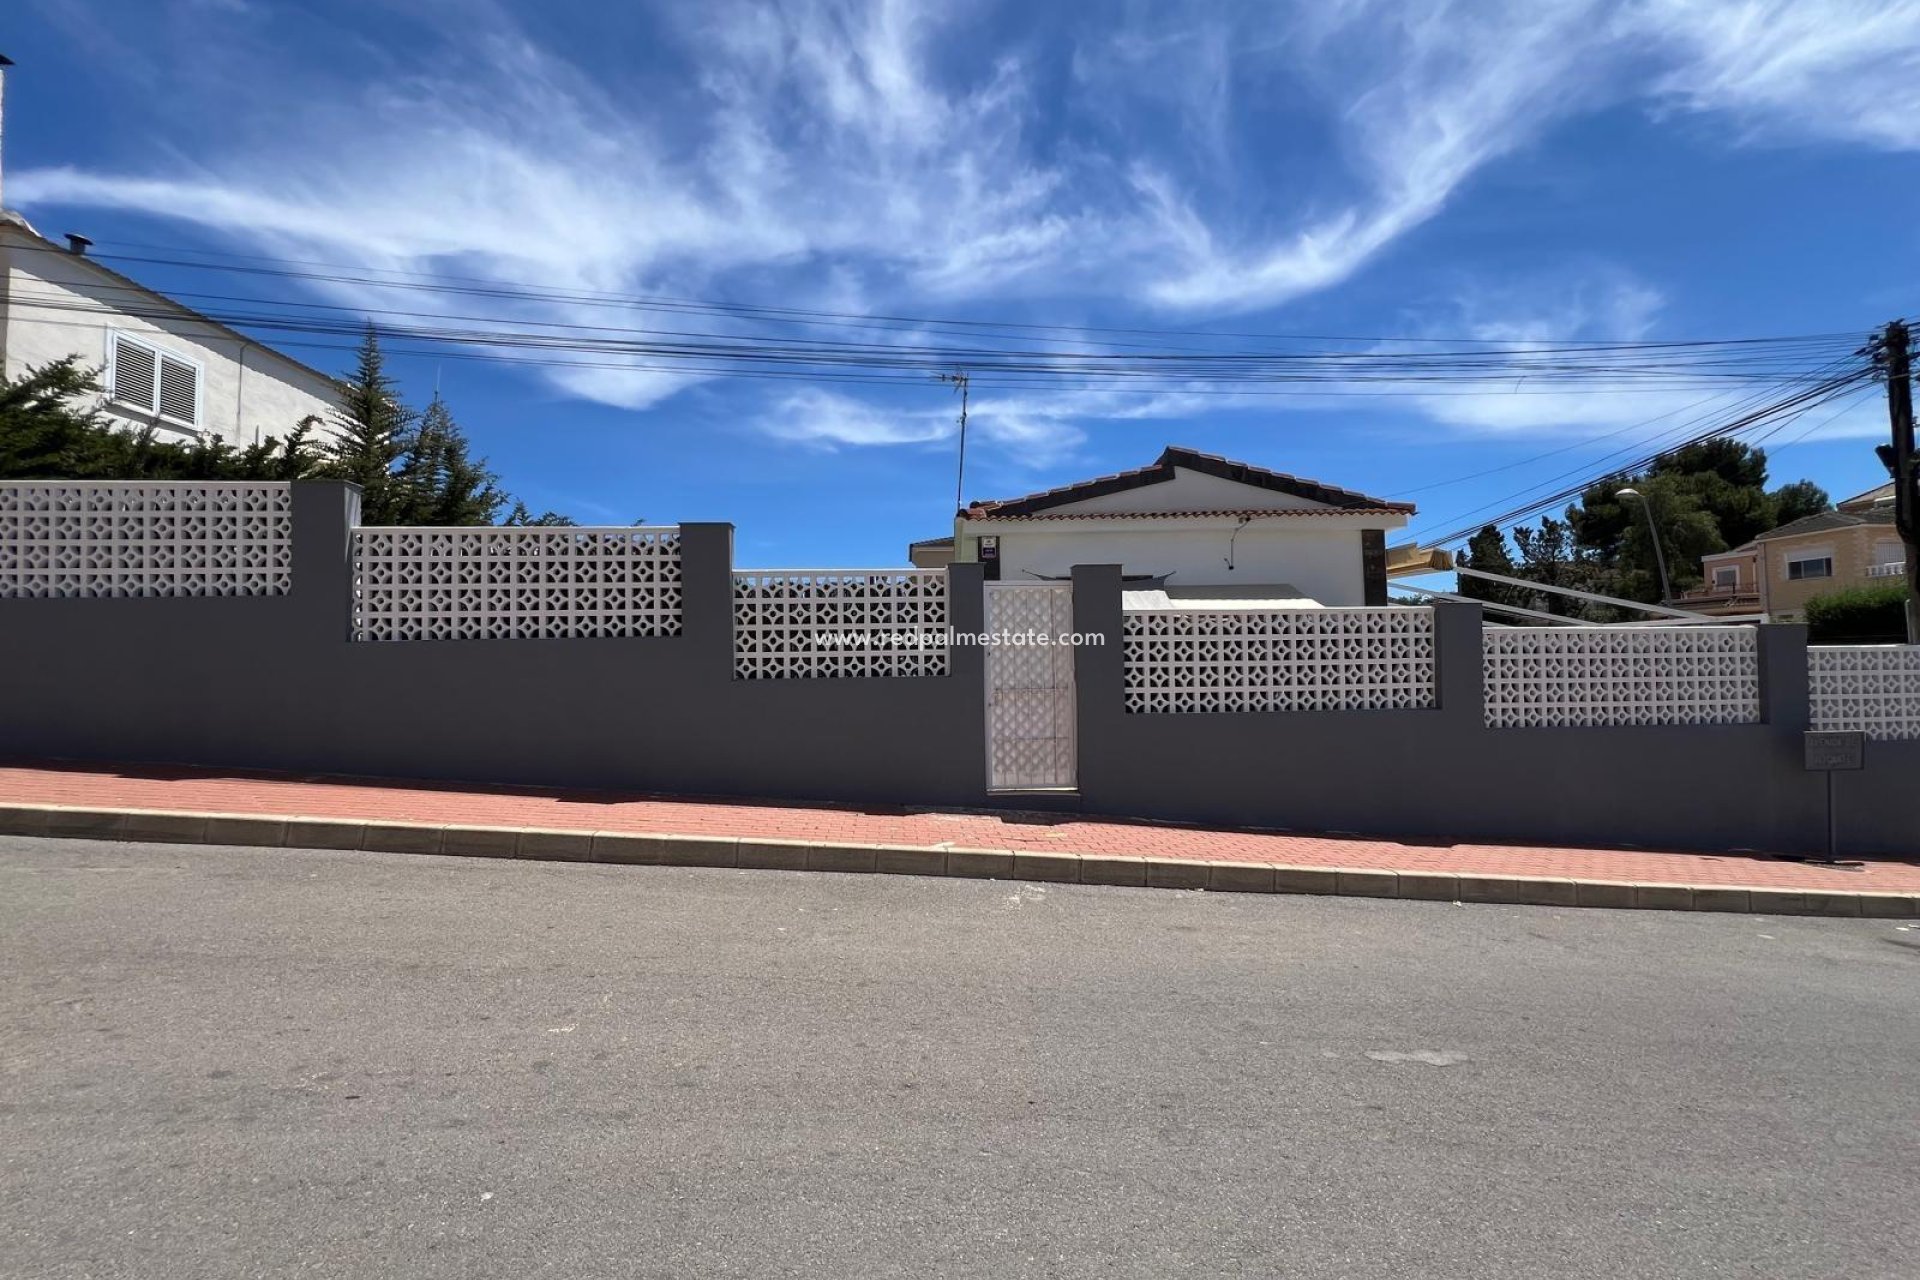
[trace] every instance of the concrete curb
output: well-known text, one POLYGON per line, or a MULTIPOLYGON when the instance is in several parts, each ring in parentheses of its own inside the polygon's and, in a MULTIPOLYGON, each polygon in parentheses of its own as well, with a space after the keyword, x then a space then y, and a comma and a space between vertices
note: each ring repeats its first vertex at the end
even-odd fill
POLYGON ((879 873, 1254 893, 1317 894, 1467 903, 1882 918, 1920 917, 1920 895, 1479 875, 995 849, 887 845, 717 836, 515 828, 239 814, 0 804, 0 833, 116 841, 352 850, 619 864, 879 873))

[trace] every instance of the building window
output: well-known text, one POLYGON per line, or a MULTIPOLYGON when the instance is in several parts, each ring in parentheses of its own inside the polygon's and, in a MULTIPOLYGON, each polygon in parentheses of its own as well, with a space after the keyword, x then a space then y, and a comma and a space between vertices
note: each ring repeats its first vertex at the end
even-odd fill
POLYGON ((1833 572, 1833 563, 1830 556, 1822 556, 1787 561, 1786 566, 1788 580, 1801 580, 1827 578, 1831 577, 1833 572))
POLYGON ((1713 584, 1716 589, 1732 589, 1736 587, 1738 582, 1738 568, 1733 566, 1717 567, 1713 570, 1713 584))
POLYGON ((109 370, 109 396, 115 403, 190 429, 198 426, 201 369, 197 364, 165 353, 149 344, 118 333, 111 335, 109 370))

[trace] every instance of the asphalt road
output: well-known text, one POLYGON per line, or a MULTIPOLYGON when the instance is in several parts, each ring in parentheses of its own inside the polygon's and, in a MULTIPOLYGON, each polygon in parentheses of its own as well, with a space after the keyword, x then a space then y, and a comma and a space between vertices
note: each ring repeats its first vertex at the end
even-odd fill
POLYGON ((0 1274, 23 1277, 658 1276, 1908 1277, 1920 1273, 1920 932, 1893 921, 1827 921, 1200 894, 943 880, 493 862, 385 855, 0 839, 0 1274))

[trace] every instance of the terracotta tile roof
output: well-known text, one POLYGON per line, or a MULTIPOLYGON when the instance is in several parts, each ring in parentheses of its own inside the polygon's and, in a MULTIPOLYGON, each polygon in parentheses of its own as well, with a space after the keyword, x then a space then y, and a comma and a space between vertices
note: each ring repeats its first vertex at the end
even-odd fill
MULTIPOLYGON (((1178 446, 1169 446, 1152 465, 1015 498, 974 502, 961 513, 968 518, 1030 517, 1055 507, 1172 480, 1178 467, 1319 503, 1343 513, 1366 512, 1413 514, 1413 504, 1393 502, 1334 486, 1178 446)), ((1244 514, 1237 512, 1097 513, 1106 516, 1147 514, 1164 515, 1244 514)), ((1264 510, 1254 514, 1267 515, 1276 513, 1264 510)), ((1095 518, 1096 513, 1085 513, 1084 518, 1095 518)))

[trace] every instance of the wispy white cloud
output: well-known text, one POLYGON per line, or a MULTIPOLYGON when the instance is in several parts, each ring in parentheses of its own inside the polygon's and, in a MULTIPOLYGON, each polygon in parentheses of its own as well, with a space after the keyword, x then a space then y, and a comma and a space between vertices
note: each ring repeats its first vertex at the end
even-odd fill
POLYGON ((1920 148, 1920 2, 1913 0, 1838 0, 1810 4, 1800 0, 1643 0, 1629 8, 1623 24, 1660 45, 1671 66, 1651 87, 1668 106, 1695 112, 1723 113, 1741 123, 1749 141, 1836 140, 1895 150, 1920 148))
MULTIPOLYGON (((725 295, 844 310, 1038 298, 1094 300, 1191 319, 1264 309, 1336 287, 1445 210, 1475 177, 1590 108, 1635 102, 1662 116, 1713 115, 1749 144, 1815 138, 1883 148, 1920 149, 1920 0, 1570 0, 1549 5, 1516 0, 1303 0, 1282 6, 1179 3, 1129 8, 1126 23, 1056 29, 1022 43, 997 40, 978 11, 889 0, 798 0, 779 6, 727 2, 666 8, 654 20, 680 71, 653 69, 636 85, 593 76, 488 4, 462 4, 435 26, 437 45, 409 64, 353 82, 302 66, 303 123, 144 170, 33 169, 10 176, 8 194, 19 203, 119 208, 192 222, 273 255, 356 265, 372 272, 459 273, 581 294, 725 295), (1304 160, 1274 172, 1268 140, 1301 141, 1304 160), (1126 122, 1061 139, 1064 119, 1126 122), (1046 41, 1070 46, 1061 72, 1046 41)), ((483 329, 534 324, 660 326, 652 313, 533 299, 452 297, 335 281, 314 287, 351 307, 429 312, 483 329)), ((1036 394, 976 401, 985 439, 1071 449, 1092 421, 1127 416, 1140 397, 1036 394)), ((821 392, 767 399, 822 419, 778 434, 811 445, 909 445, 939 438, 949 415, 891 417, 846 394, 821 392)), ((1500 398, 1488 394, 1418 401, 1421 413, 1458 428, 1502 431, 1617 420, 1633 410, 1593 396, 1500 398)), ((702 378, 631 361, 540 371, 562 393, 632 408, 649 406, 702 378)), ((1483 324, 1512 335, 1632 329, 1629 316, 1557 312, 1552 300, 1517 302, 1483 324)), ((176 37, 213 48, 236 37, 215 6, 186 5, 170 14, 176 37)), ((270 33, 249 15, 264 100, 277 94, 270 33)), ((671 326, 697 334, 735 331, 724 319, 675 316, 671 326)))

